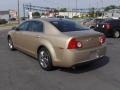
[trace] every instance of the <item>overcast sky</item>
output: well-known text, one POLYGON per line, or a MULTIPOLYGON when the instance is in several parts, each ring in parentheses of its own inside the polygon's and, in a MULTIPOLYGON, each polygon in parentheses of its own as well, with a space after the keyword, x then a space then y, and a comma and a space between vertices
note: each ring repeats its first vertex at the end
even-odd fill
MULTIPOLYGON (((20 0, 20 4, 21 10, 22 12, 22 7, 23 3, 33 3, 31 4, 36 5, 44 7, 54 7, 59 8, 64 7, 69 8, 67 7, 71 8, 75 8, 76 2, 76 0, 20 0), (69 5, 68 3, 69 1, 69 5)), ((78 8, 82 8, 95 7, 101 7, 102 5, 102 0, 77 0, 78 2, 78 8)), ((0 0, 0 10, 4 10, 13 9, 13 10, 16 9, 17 11, 17 0, 0 0)), ((103 0, 104 2, 104 6, 111 5, 111 4, 120 5, 120 0, 103 0)))

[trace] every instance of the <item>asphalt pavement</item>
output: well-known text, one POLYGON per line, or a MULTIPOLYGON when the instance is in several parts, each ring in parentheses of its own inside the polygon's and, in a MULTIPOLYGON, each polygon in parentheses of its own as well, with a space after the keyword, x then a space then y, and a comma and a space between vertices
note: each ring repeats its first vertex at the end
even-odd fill
POLYGON ((104 58, 100 60, 98 60, 89 64, 80 66, 73 70, 74 69, 71 69, 59 68, 52 71, 45 71, 41 69, 38 63, 38 61, 31 57, 19 51, 10 51, 7 45, 7 30, 1 30, 0 33, 0 90, 120 90, 120 39, 108 38, 107 41, 107 56, 104 58))

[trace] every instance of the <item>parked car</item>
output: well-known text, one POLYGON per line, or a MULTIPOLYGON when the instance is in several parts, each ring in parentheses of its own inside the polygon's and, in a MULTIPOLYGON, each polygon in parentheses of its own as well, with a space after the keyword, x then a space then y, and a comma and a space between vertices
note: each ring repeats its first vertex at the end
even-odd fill
POLYGON ((56 18, 60 18, 67 19, 71 19, 67 16, 57 15, 56 18))
POLYGON ((7 24, 9 22, 5 19, 0 19, 0 24, 7 24))
POLYGON ((24 22, 17 27, 12 30, 8 32, 8 44, 10 49, 12 50, 17 49, 23 51, 23 52, 32 56, 38 59, 39 62, 41 67, 45 70, 51 70, 54 66, 67 67, 71 67, 79 63, 88 62, 97 59, 101 58, 106 55, 105 54, 106 51, 105 38, 104 34, 97 32, 93 30, 90 30, 81 26, 75 22, 71 20, 63 19, 56 19, 50 18, 52 19, 43 19, 29 20, 24 22))
POLYGON ((14 18, 10 18, 10 21, 16 21, 18 19, 14 18))
POLYGON ((86 18, 88 19, 84 19, 79 23, 83 26, 86 26, 86 23, 92 20, 92 18, 86 18))
POLYGON ((106 20, 96 26, 95 31, 101 32, 105 34, 107 36, 111 36, 117 38, 119 38, 120 36, 120 20, 118 19, 108 19, 110 20, 106 20))
POLYGON ((90 20, 90 21, 85 23, 85 26, 89 27, 93 29, 95 28, 97 24, 101 23, 101 22, 105 20, 103 19, 92 19, 94 20, 90 20))

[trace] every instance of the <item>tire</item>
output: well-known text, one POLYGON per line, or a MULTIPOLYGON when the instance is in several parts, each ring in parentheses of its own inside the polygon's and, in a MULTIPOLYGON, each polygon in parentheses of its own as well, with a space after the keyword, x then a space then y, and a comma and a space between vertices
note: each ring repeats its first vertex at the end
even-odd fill
POLYGON ((116 32, 115 30, 113 34, 114 38, 119 38, 120 37, 120 33, 117 29, 116 32))
POLYGON ((8 41, 8 45, 10 50, 15 50, 13 43, 11 38, 9 36, 8 41))
POLYGON ((49 71, 53 70, 52 59, 51 55, 47 48, 43 47, 39 50, 38 56, 38 60, 41 67, 43 69, 47 71, 49 71))
POLYGON ((94 29, 95 27, 94 26, 90 26, 90 29, 94 29))

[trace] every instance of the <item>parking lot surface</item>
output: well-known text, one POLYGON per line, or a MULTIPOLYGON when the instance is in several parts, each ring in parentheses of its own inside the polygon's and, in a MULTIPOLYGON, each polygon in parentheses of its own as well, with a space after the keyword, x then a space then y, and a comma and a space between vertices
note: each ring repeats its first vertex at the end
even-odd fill
POLYGON ((89 64, 77 67, 77 68, 73 70, 71 69, 58 68, 58 69, 51 71, 45 71, 41 69, 38 63, 38 61, 31 57, 19 51, 10 51, 7 45, 7 30, 3 31, 2 29, 0 32, 0 90, 120 90, 120 44, 120 39, 108 38, 107 41, 107 55, 104 59, 98 60, 89 64))

